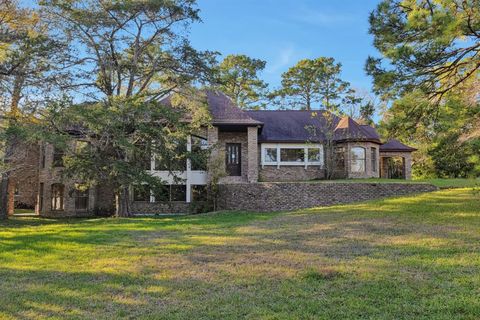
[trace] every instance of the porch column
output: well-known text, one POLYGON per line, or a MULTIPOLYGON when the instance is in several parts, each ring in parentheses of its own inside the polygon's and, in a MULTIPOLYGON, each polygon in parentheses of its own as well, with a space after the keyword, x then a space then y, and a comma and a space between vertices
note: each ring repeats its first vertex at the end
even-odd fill
POLYGON ((404 173, 405 179, 410 180, 412 176, 412 160, 411 153, 406 153, 403 155, 404 167, 404 173))
POLYGON ((258 182, 258 127, 248 127, 247 137, 248 143, 247 147, 248 149, 248 159, 247 168, 248 172, 247 177, 248 182, 258 182))
POLYGON ((207 170, 207 181, 210 182, 211 180, 211 172, 210 168, 212 161, 215 162, 219 155, 219 151, 218 140, 219 140, 218 127, 212 126, 213 127, 208 127, 207 132, 207 138, 208 148, 211 150, 209 162, 207 170))

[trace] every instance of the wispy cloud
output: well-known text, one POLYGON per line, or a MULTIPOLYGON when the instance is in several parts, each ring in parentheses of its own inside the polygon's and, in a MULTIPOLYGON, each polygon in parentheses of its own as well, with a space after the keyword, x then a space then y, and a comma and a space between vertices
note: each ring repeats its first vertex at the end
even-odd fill
POLYGON ((294 47, 292 45, 288 45, 288 46, 282 49, 279 53, 276 59, 269 65, 267 65, 265 72, 270 74, 275 73, 288 66, 292 63, 296 54, 295 51, 294 47))
POLYGON ((313 25, 322 26, 335 26, 341 24, 352 23, 360 19, 354 15, 345 13, 337 13, 306 9, 308 8, 304 8, 291 16, 292 20, 302 23, 313 25))

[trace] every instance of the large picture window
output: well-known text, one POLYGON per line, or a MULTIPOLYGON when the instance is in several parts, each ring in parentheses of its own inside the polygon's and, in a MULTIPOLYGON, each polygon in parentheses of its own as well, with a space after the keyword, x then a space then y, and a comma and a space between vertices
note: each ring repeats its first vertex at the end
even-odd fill
POLYGON ((305 150, 302 148, 297 148, 293 149, 287 148, 281 148, 280 151, 280 161, 283 162, 304 162, 305 160, 305 150))
POLYGON ((262 160, 261 158, 262 165, 292 166, 302 165, 303 166, 313 165, 318 166, 318 165, 322 166, 324 162, 323 146, 319 144, 302 144, 280 143, 275 144, 271 143, 262 144, 261 151, 262 160))
POLYGON ((65 189, 63 184, 52 184, 51 189, 51 207, 52 211, 59 211, 64 210, 64 189, 65 189))
POLYGON ((350 162, 350 171, 353 173, 364 173, 365 171, 365 157, 366 153, 365 152, 365 148, 361 147, 353 147, 352 149, 351 147, 350 162))

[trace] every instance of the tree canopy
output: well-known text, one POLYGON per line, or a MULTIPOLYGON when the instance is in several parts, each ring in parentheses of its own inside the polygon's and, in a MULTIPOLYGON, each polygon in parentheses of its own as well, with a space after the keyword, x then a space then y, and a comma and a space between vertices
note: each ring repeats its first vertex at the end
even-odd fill
POLYGON ((307 59, 301 60, 282 75, 281 88, 273 92, 270 97, 274 98, 281 99, 282 105, 294 108, 298 108, 308 110, 312 110, 314 104, 317 103, 323 107, 330 110, 338 109, 340 107, 341 99, 348 93, 349 83, 340 79, 341 68, 341 64, 336 62, 333 58, 327 57, 321 57, 316 59, 307 59))
POLYGON ((366 64, 366 72, 374 78, 374 90, 386 98, 397 97, 416 89, 427 93, 429 98, 438 101, 448 92, 454 89, 463 83, 472 79, 478 79, 480 67, 480 0, 455 1, 451 0, 383 0, 370 15, 370 32, 374 37, 374 45, 380 52, 383 58, 369 57, 366 64))
POLYGON ((216 68, 216 82, 220 90, 226 94, 240 107, 246 109, 257 109, 265 107, 265 100, 268 84, 259 78, 259 73, 265 68, 266 62, 262 60, 251 58, 245 55, 228 55, 223 60, 216 68))

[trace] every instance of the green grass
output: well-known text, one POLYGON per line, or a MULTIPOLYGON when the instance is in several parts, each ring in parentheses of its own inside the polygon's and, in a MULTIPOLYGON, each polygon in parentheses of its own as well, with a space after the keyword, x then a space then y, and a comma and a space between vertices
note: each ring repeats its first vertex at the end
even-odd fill
POLYGON ((371 178, 366 179, 349 179, 327 180, 319 180, 313 182, 320 183, 401 183, 405 184, 414 183, 428 183, 436 186, 442 189, 457 188, 463 188, 480 187, 480 179, 444 179, 440 178, 430 179, 417 179, 413 180, 395 179, 371 178))
POLYGON ((327 319, 478 319, 480 311, 480 195, 471 189, 449 189, 427 194, 349 205, 303 210, 291 213, 251 214, 236 212, 177 217, 121 219, 54 220, 30 218, 16 218, 0 224, 0 319, 327 319))

